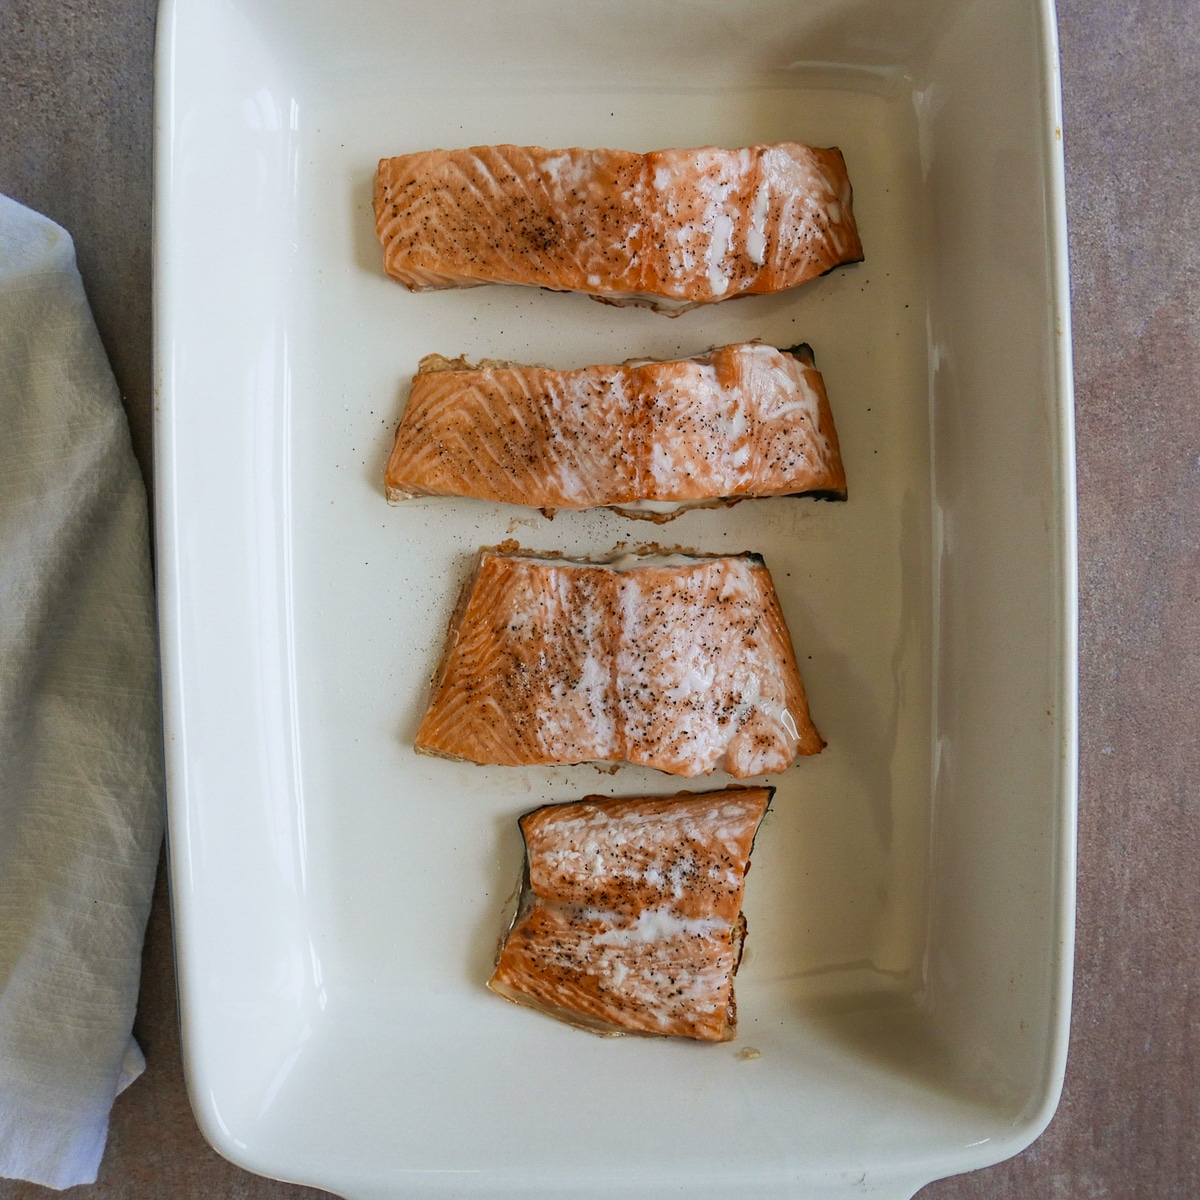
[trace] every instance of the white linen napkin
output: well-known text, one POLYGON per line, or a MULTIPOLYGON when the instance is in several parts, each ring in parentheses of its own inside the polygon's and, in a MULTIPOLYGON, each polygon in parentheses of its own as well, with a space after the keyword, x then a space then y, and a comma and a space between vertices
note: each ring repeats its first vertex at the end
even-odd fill
POLYGON ((162 747, 147 504, 119 395, 84 294, 69 235, 53 222, 0 195, 0 1174, 60 1188, 96 1180, 114 1096, 145 1067, 132 1033, 143 939, 162 832, 162 747))

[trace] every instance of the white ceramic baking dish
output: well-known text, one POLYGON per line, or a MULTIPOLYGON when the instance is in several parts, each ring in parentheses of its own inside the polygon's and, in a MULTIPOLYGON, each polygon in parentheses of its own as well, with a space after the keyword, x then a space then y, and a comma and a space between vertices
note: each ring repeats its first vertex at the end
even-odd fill
POLYGON ((172 885, 186 1070, 197 1119, 217 1149, 245 1167, 356 1197, 908 1197, 927 1181, 1011 1156, 1040 1133, 1058 1100, 1067 1038, 1072 937, 1075 794, 1075 530, 1067 278, 1055 21, 1050 0, 514 0, 510 4, 378 0, 164 0, 158 27, 155 269, 157 518, 172 885), (587 553, 645 540, 764 554, 777 582, 827 752, 786 772, 756 850, 747 898, 749 950, 738 981, 741 1034, 730 1046, 595 1037, 501 1001, 483 988, 521 858, 515 817, 538 804, 585 794, 675 790, 676 781, 638 771, 483 769, 415 756, 410 744, 455 595, 475 548, 514 536, 529 547, 587 553), (369 203, 376 159, 417 148, 498 142, 649 148, 782 140, 841 146, 849 164, 867 260, 783 296, 747 299, 671 318, 568 296, 499 287, 413 296, 383 276, 369 203), (384 503, 380 474, 409 376, 428 351, 572 365, 680 353, 747 338, 813 345, 833 403, 850 479, 846 505, 782 499, 689 514, 661 530, 605 513, 556 518, 471 502, 384 503))

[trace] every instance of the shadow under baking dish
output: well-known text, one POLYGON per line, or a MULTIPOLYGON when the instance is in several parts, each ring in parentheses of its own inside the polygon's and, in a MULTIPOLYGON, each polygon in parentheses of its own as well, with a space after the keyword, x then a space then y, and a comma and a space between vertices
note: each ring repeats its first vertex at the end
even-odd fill
POLYGON ((1042 6, 999 0, 930 3, 502 5, 176 0, 160 16, 156 237, 159 536, 172 871, 187 1074, 197 1116, 213 1144, 246 1167, 356 1195, 731 1195, 911 1193, 924 1181, 1013 1154, 1049 1120, 1061 1081, 1069 987, 1074 733, 1073 496, 1065 276, 1052 33, 1042 6), (776 581, 825 751, 785 773, 756 844, 745 903, 750 935, 738 985, 740 1039, 728 1047, 593 1037, 501 1001, 483 989, 521 862, 517 815, 551 800, 720 786, 629 769, 486 769, 416 756, 410 747, 455 598, 477 547, 513 537, 532 548, 597 554, 623 541, 762 553, 776 581), (411 295, 384 276, 369 203, 375 160, 405 150, 497 142, 651 147, 791 140, 843 148, 867 259, 783 296, 744 299, 673 318, 511 287, 411 295), (661 528, 604 513, 541 515, 472 501, 385 505, 380 477, 409 378, 426 352, 572 365, 684 354, 747 338, 815 348, 847 462, 848 503, 776 500, 695 512, 661 528))

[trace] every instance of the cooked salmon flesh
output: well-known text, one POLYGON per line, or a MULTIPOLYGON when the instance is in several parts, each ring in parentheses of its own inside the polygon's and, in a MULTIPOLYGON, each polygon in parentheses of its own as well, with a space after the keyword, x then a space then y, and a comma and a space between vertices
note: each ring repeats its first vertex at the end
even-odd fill
POLYGON ((464 361, 429 355, 414 378, 385 474, 386 495, 393 502, 417 496, 462 496, 553 510, 612 506, 628 516, 664 521, 695 505, 733 502, 748 497, 813 495, 844 500, 847 484, 825 385, 806 345, 785 352, 756 342, 721 347, 691 359, 591 366, 569 371, 505 364, 472 367, 464 361))
POLYGON ((542 807, 519 820, 526 847, 526 870, 516 918, 508 934, 488 986, 502 996, 595 1032, 673 1035, 708 1041, 729 1041, 736 1035, 736 1005, 733 986, 746 929, 741 909, 753 840, 774 792, 769 788, 731 788, 721 791, 664 797, 606 798, 591 795, 578 802, 542 807))
POLYGON ((819 753, 824 744, 812 722, 791 642, 769 572, 757 556, 631 555, 601 564, 485 549, 459 603, 429 706, 416 735, 417 750, 478 763, 521 766, 594 762, 634 763, 686 778, 719 770, 741 778, 782 771, 799 755, 819 753))
POLYGON ((505 145, 425 151, 380 160, 373 204, 387 272, 414 291, 503 283, 585 293, 605 302, 644 304, 671 313, 740 296, 783 291, 863 256, 842 152, 791 142, 735 148, 667 149, 644 154, 612 149, 551 149, 505 145))

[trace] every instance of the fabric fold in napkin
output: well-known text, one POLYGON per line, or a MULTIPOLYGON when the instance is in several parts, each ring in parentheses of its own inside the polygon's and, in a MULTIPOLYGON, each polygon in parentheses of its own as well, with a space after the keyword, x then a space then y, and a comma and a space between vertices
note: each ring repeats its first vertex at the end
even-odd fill
POLYGON ((162 747, 147 504, 119 394, 85 298, 69 235, 52 221, 0 196, 0 1174, 59 1188, 94 1181, 106 1141, 110 1108, 117 1091, 141 1072, 145 1063, 131 1035, 139 978, 140 956, 162 832, 162 747))

